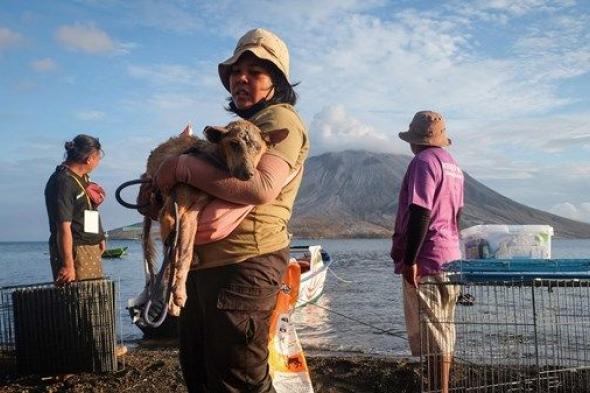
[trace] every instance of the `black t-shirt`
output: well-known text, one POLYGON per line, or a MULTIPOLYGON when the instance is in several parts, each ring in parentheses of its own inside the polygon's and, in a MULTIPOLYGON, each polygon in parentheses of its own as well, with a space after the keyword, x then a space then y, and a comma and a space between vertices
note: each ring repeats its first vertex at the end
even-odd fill
POLYGON ((49 241, 55 243, 57 239, 58 226, 61 222, 70 221, 74 245, 95 245, 100 243, 104 236, 102 225, 99 219, 99 233, 97 234, 84 232, 84 210, 98 210, 88 200, 87 196, 82 187, 86 187, 88 180, 87 176, 80 177, 63 165, 59 165, 49 179, 45 188, 45 199, 49 221, 51 235, 49 241), (79 185, 75 178, 81 183, 79 185))

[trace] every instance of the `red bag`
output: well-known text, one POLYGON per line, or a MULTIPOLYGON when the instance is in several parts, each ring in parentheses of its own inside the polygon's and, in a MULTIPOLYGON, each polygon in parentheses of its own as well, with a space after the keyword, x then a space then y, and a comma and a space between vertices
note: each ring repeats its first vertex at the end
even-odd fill
POLYGON ((93 182, 89 182, 85 189, 86 192, 88 196, 92 202, 94 206, 99 206, 104 200, 106 196, 106 194, 103 188, 98 184, 93 182))

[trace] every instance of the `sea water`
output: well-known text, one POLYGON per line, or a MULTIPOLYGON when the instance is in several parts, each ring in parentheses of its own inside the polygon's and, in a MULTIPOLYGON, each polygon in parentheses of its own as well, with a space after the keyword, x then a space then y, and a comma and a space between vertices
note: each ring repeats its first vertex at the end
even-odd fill
MULTIPOLYGON (((343 239, 339 240, 296 240, 294 244, 321 244, 332 256, 333 262, 327 276, 324 293, 317 303, 296 310, 294 318, 300 339, 308 352, 354 352, 371 354, 408 356, 408 352, 401 299, 400 277, 393 274, 393 266, 389 257, 390 239, 343 239)), ((124 241, 110 240, 108 247, 128 247, 127 255, 119 259, 103 259, 104 272, 119 284, 119 328, 122 339, 128 344, 141 341, 141 332, 132 324, 125 308, 127 299, 136 295, 144 288, 144 278, 141 246, 139 241, 124 241)), ((18 242, 14 243, 0 243, 0 287, 48 282, 51 278, 47 242, 18 242)), ((576 240, 552 239, 552 258, 590 258, 590 239, 576 240)))

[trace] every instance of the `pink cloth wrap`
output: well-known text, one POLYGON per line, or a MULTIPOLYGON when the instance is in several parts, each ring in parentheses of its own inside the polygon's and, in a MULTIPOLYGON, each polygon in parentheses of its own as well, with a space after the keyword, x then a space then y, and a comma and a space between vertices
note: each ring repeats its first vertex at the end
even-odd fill
POLYGON ((219 199, 213 199, 203 210, 199 218, 195 243, 197 245, 202 245, 214 242, 222 239, 228 236, 240 223, 254 207, 254 205, 244 205, 236 204, 219 199))
POLYGON ((190 155, 180 155, 176 169, 176 178, 178 182, 187 183, 216 197, 205 207, 201 213, 195 241, 197 245, 208 244, 225 238, 232 232, 256 205, 270 202, 278 196, 283 187, 287 184, 297 175, 298 171, 289 174, 289 165, 283 158, 270 154, 264 154, 261 159, 253 177, 246 181, 239 180, 231 176, 226 172, 215 167, 206 161, 190 155))

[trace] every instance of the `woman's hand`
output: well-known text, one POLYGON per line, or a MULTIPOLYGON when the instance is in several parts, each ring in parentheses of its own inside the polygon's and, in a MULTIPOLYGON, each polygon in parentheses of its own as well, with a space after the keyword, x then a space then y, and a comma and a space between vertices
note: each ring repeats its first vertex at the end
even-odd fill
POLYGON ((415 288, 418 288, 418 281, 419 281, 417 264, 409 265, 404 265, 402 268, 402 274, 404 278, 407 282, 409 284, 415 288))
POLYGON ((177 156, 168 158, 162 162, 154 176, 152 181, 154 186, 159 190, 165 193, 167 193, 178 183, 176 175, 179 157, 177 156))
POLYGON ((56 280, 56 284, 61 285, 71 282, 75 281, 76 277, 75 269, 73 265, 72 263, 72 265, 68 265, 64 266, 59 270, 58 275, 56 280))
POLYGON ((158 220, 159 213, 163 206, 161 197, 157 195, 158 191, 154 186, 152 181, 146 182, 148 183, 143 183, 140 187, 139 193, 136 201, 138 206, 137 209, 139 213, 156 221, 158 220))

